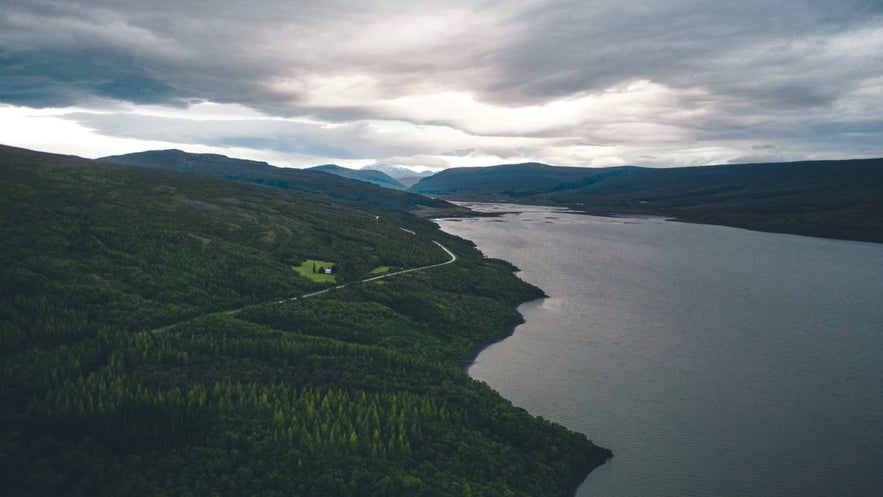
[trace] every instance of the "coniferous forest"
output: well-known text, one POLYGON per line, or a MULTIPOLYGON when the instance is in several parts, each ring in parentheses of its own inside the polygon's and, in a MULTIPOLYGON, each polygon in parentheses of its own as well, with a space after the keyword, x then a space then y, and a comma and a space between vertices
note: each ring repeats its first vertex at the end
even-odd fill
POLYGON ((520 319, 513 306, 543 293, 517 279, 508 263, 484 258, 469 242, 441 233, 432 222, 401 211, 326 195, 5 148, 0 149, 0 460, 0 494, 9 496, 78 495, 444 496, 567 496, 590 469, 610 456, 581 435, 529 414, 463 373, 464 364, 478 347, 500 337, 520 319), (336 283, 315 281, 293 270, 308 259, 333 262, 336 283), (435 265, 450 259, 433 241, 442 243, 458 256, 455 263, 362 283, 376 272, 435 265), (333 290, 307 298, 301 297, 327 288, 333 290))

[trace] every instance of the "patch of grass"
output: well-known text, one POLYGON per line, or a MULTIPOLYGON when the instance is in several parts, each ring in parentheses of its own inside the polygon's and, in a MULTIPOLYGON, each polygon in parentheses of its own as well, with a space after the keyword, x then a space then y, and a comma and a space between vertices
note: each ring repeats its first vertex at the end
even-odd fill
POLYGON ((334 266, 333 262, 312 259, 308 259, 299 266, 292 266, 292 269, 299 274, 313 281, 323 283, 336 283, 336 276, 333 274, 325 274, 323 269, 334 266))
POLYGON ((376 276, 384 274, 389 273, 391 268, 388 266, 378 266, 371 270, 369 274, 373 276, 376 276))

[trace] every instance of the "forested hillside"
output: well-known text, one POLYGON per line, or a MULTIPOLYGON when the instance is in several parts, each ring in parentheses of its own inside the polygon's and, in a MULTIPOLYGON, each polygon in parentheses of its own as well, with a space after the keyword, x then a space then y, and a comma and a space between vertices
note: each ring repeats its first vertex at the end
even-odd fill
POLYGON ((215 154, 197 154, 176 150, 156 150, 108 157, 101 159, 111 162, 234 180, 292 190, 296 192, 337 202, 355 203, 360 210, 384 210, 387 214, 401 212, 415 212, 433 215, 450 215, 466 211, 444 201, 402 191, 395 191, 362 181, 314 170, 305 170, 272 166, 264 162, 232 158, 215 154))
POLYGON ((9 496, 70 495, 284 495, 289 496, 406 495, 567 495, 587 471, 610 456, 581 435, 527 414, 462 373, 462 363, 477 346, 499 336, 519 319, 512 306, 541 293, 515 278, 508 263, 483 258, 468 242, 444 234, 428 221, 373 205, 361 209, 320 195, 186 174, 117 165, 2 147, 0 155, 0 494, 9 496), (454 264, 363 283, 366 276, 447 261, 448 255, 431 241, 439 240, 459 256, 454 264), (310 259, 333 262, 335 283, 322 283, 292 269, 310 259), (314 297, 282 300, 340 284, 347 285, 314 297))

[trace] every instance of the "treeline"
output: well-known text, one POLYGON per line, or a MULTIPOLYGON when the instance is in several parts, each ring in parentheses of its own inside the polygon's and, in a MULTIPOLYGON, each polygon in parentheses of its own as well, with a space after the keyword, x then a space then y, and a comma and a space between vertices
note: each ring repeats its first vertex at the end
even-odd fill
MULTIPOLYGON (((589 441, 558 426, 535 419, 504 401, 488 388, 463 376, 456 362, 433 359, 432 345, 424 356, 382 347, 276 330, 220 314, 167 332, 122 337, 114 344, 98 341, 64 372, 47 370, 44 375, 45 392, 32 388, 23 414, 14 420, 22 437, 20 448, 7 459, 7 495, 108 494, 127 487, 132 495, 172 494, 197 488, 227 496, 280 491, 287 495, 461 495, 469 489, 477 495, 561 495, 573 479, 602 456, 589 441), (232 464, 228 473, 218 474, 214 468, 232 464), (92 465, 74 464, 72 459, 93 461, 92 465)), ((327 302, 317 298, 308 304, 283 304, 321 306, 327 302)))
POLYGON ((0 195, 0 248, 0 494, 12 496, 87 495, 453 496, 566 495, 579 478, 609 455, 582 436, 528 414, 462 373, 462 362, 477 345, 493 340, 519 319, 512 307, 541 293, 516 279, 507 263, 482 258, 468 242, 443 235, 426 222, 412 218, 408 233, 366 212, 318 203, 277 190, 180 175, 76 162, 1 165, 9 179, 0 195), (440 238, 460 256, 456 264, 338 289, 319 296, 277 303, 278 298, 316 290, 319 286, 290 270, 300 258, 320 256, 346 268, 338 278, 361 279, 376 265, 415 267, 448 259, 430 239, 440 238), (235 315, 224 311, 248 305, 235 315))

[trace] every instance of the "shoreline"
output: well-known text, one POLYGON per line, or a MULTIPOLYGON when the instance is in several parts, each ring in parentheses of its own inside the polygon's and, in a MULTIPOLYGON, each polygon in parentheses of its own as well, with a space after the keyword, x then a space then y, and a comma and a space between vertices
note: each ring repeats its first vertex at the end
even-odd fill
POLYGON ((790 215, 758 217, 745 214, 724 214, 714 210, 698 211, 689 209, 667 208, 653 209, 649 206, 638 209, 628 209, 600 206, 588 206, 577 203, 552 204, 548 203, 517 203, 512 199, 495 201, 489 200, 467 200, 449 199, 448 201, 462 207, 470 208, 469 205, 490 205, 507 206, 506 210, 488 212, 474 211, 454 218, 438 217, 440 219, 495 217, 521 212, 533 207, 557 209, 567 213, 612 218, 661 218, 667 221, 701 225, 721 226, 757 232, 879 244, 883 243, 883 227, 871 225, 841 224, 833 220, 843 220, 832 213, 827 223, 820 223, 790 215))
MULTIPOLYGON (((470 367, 475 363, 477 358, 484 350, 513 336, 517 327, 526 322, 523 315, 518 309, 525 304, 542 300, 551 297, 539 287, 535 287, 543 294, 535 298, 519 302, 509 307, 518 315, 511 323, 504 327, 498 335, 471 348, 460 364, 461 373, 471 380, 478 381, 469 374, 470 367)), ((575 496, 579 488, 586 480, 591 472, 604 464, 615 455, 610 449, 595 444, 586 434, 567 428, 573 432, 582 435, 593 447, 592 451, 586 455, 586 463, 581 473, 566 484, 567 490, 566 495, 575 496)), ((499 217, 506 214, 517 213, 521 211, 511 211, 487 213, 478 212, 470 209, 472 214, 478 215, 462 216, 455 218, 438 218, 450 221, 461 221, 465 218, 478 217, 499 217)), ((506 260, 514 269, 512 273, 517 278, 518 268, 511 262, 506 260)), ((562 426, 558 421, 549 419, 553 422, 562 426)), ((512 400, 500 395, 511 403, 512 400)), ((581 212, 571 211, 577 214, 585 214, 581 212)))
MULTIPOLYGON (((461 371, 468 378, 475 381, 479 381, 469 375, 468 371, 480 354, 487 348, 511 337, 517 327, 526 322, 522 313, 517 310, 521 305, 549 298, 545 291, 542 296, 521 302, 510 307, 519 315, 514 322, 504 328, 502 333, 495 338, 475 346, 461 363, 461 371)), ((591 472, 604 464, 615 455, 610 449, 597 445, 583 433, 571 430, 584 436, 593 445, 594 449, 588 458, 581 474, 567 484, 567 495, 575 496, 579 488, 585 481, 591 472)), ((554 419, 549 421, 557 423, 554 419)))
POLYGON ((509 307, 519 315, 514 322, 504 327, 501 333, 495 337, 491 339, 476 345, 468 352, 466 357, 460 361, 463 374, 472 379, 468 374, 468 370, 475 362, 477 358, 485 349, 506 339, 512 336, 516 328, 525 322, 523 316, 517 309, 523 304, 533 302, 547 298, 548 296, 544 294, 543 296, 522 302, 509 307))
MULTIPOLYGON (((515 304, 510 307, 517 314, 517 318, 503 329, 500 334, 491 339, 474 346, 461 362, 461 373, 471 380, 478 381, 469 374, 469 368, 475 363, 477 358, 484 350, 513 336, 517 327, 526 322, 523 315, 518 309, 521 305, 539 301, 550 297, 544 292, 541 296, 515 304)), ((567 484, 568 489, 566 495, 575 496, 579 488, 585 481, 591 472, 604 464, 615 455, 610 449, 597 445, 583 433, 571 430, 585 437, 593 445, 593 450, 586 458, 586 464, 580 474, 567 484)), ((511 399, 501 396, 512 403, 511 399)), ((557 424, 561 424, 554 420, 549 420, 557 424)))
MULTIPOLYGON (((864 386, 850 382, 825 383, 828 389, 815 388, 785 367, 772 383, 767 375, 747 374, 735 389, 717 387, 734 385, 739 364, 759 350, 771 352, 760 365, 779 372, 782 364, 809 365, 820 352, 827 358, 823 369, 847 378, 859 371, 874 371, 873 357, 860 354, 873 339, 873 323, 874 281, 861 270, 879 261, 879 244, 788 234, 777 234, 717 225, 717 231, 698 223, 656 223, 652 226, 631 226, 580 220, 576 215, 560 222, 562 231, 535 215, 521 215, 505 225, 482 219, 445 227, 474 239, 482 250, 524 267, 520 276, 553 296, 549 303, 530 304, 524 312, 532 317, 512 339, 486 353, 486 361, 476 368, 476 376, 501 389, 507 398, 520 399, 553 420, 559 413, 579 431, 596 436, 620 458, 583 482, 578 494, 651 495, 665 486, 670 494, 689 493, 697 481, 711 488, 769 489, 758 492, 789 494, 828 486, 837 495, 836 465, 814 463, 825 456, 863 464, 873 460, 873 447, 837 452, 838 443, 856 433, 854 426, 874 421, 871 415, 830 427, 843 432, 806 446, 803 433, 812 433, 813 422, 793 416, 811 405, 826 405, 825 419, 841 419, 856 407, 845 402, 830 402, 864 386), (655 298, 657 288, 672 288, 683 283, 682 296, 698 303, 708 296, 702 319, 656 330, 660 308, 640 305, 655 298), (834 347, 822 338, 842 324, 812 317, 816 309, 822 314, 834 302, 844 316, 864 316, 856 327, 855 341, 845 339, 834 347), (732 303, 731 323, 720 319, 720 295, 739 295, 759 278, 780 273, 768 297, 758 294, 732 303), (738 448, 739 455, 766 444, 782 454, 746 459, 725 449, 708 451, 720 439, 738 448), (719 431, 721 401, 743 407, 726 432, 719 431), (659 272, 647 285, 634 284, 640 276, 628 271, 649 260, 659 272), (757 411, 755 399, 759 397, 788 399, 790 404, 757 411), (617 330, 624 323, 637 330, 631 347, 622 347, 617 330), (716 326, 733 331, 722 356, 715 338, 716 326), (640 291, 610 292, 584 308, 603 289, 620 285, 640 291), (829 285, 832 275, 851 283, 833 291, 829 285), (751 416, 768 423, 764 434, 752 428, 751 416), (574 335, 553 344, 561 324, 574 335), (769 303, 768 314, 752 322, 759 312, 755 302, 769 303), (611 263, 594 270, 589 257, 611 263), (803 348, 778 348, 778 344, 798 341, 803 348), (680 456, 660 458, 659 446, 680 456), (723 357, 721 364, 709 363, 706 357, 723 357), (686 282, 684 274, 697 274, 696 282, 686 282), (742 385, 755 381, 758 388, 742 390, 742 385), (780 478, 764 478, 772 467, 780 478), (715 257, 692 257, 692 250, 715 257), (709 405, 707 392, 726 396, 713 398, 709 405), (781 432, 780 426, 794 427, 795 432, 781 432), (739 475, 757 473, 749 482, 739 475), (650 252, 630 247, 654 247, 650 252), (708 293, 709 282, 718 293, 708 293), (762 321, 772 326, 765 333, 762 321), (694 378, 703 377, 700 389, 694 378), (795 302, 793 309, 780 303, 795 302), (579 273, 569 265, 587 270, 579 273), (615 301, 631 303, 617 307, 615 301)), ((873 402, 853 393, 862 413, 873 413, 873 402)), ((855 486, 873 484, 873 477, 856 470, 855 486)), ((680 319, 677 301, 668 301, 665 314, 680 319)))

